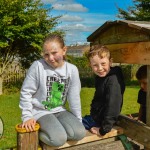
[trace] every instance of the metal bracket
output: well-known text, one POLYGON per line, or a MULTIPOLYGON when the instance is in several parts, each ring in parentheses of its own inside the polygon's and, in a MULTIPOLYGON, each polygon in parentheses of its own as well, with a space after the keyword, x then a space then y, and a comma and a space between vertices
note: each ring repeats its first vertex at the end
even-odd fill
POLYGON ((119 140, 121 140, 122 143, 125 149, 126 150, 134 150, 134 149, 130 141, 128 140, 126 135, 122 134, 123 135, 119 135, 117 136, 119 140))

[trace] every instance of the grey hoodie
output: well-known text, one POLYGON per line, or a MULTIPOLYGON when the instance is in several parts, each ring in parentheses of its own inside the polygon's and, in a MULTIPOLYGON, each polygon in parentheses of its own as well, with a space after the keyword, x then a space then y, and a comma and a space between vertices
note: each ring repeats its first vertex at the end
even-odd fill
POLYGON ((68 101, 70 110, 80 121, 81 123, 81 111, 80 96, 81 84, 80 82, 78 70, 76 66, 67 62, 65 62, 63 66, 59 68, 53 68, 44 61, 44 59, 41 59, 34 62, 29 69, 25 79, 22 86, 19 107, 21 108, 22 112, 22 118, 23 122, 24 122, 32 118, 36 119, 37 120, 44 115, 49 114, 60 112, 66 110, 64 106, 66 102, 67 99, 68 101))

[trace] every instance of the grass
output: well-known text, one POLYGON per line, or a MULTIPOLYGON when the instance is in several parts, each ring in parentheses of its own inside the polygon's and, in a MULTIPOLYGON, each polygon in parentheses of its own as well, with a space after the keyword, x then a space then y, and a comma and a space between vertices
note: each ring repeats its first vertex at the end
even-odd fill
POLYGON ((0 140, 0 148, 5 148, 12 147, 16 146, 16 138, 15 125, 20 122, 21 122, 20 115, 21 117, 21 113, 18 106, 19 102, 19 94, 16 94, 12 95, 1 95, 0 98, 0 106, 1 104, 0 111, 0 115, 3 121, 4 125, 4 132, 3 136, 0 140))
MULTIPOLYGON (((4 134, 2 138, 0 140, 0 149, 6 149, 11 147, 15 147, 17 142, 16 140, 17 138, 16 136, 15 125, 21 122, 21 112, 18 106, 19 104, 19 93, 14 93, 16 94, 5 95, 1 95, 0 98, 0 116, 2 119, 4 123, 4 134)), ((139 106, 137 103, 137 95, 139 87, 127 87, 124 96, 124 102, 121 114, 127 114, 134 113, 138 112, 139 106)), ((82 114, 83 116, 90 113, 90 104, 94 94, 94 88, 82 88, 81 93, 82 114)))

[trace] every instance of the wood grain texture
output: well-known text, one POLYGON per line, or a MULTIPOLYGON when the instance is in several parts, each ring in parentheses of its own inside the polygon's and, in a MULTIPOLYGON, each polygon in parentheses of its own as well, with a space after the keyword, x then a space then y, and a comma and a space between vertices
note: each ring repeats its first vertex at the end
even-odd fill
POLYGON ((57 147, 53 147, 46 145, 47 144, 42 143, 42 149, 45 150, 49 150, 60 149, 69 147, 77 145, 83 144, 100 140, 109 139, 107 138, 113 137, 118 135, 123 134, 123 129, 120 127, 116 126, 111 130, 112 131, 103 136, 99 136, 91 133, 88 131, 87 131, 86 135, 82 140, 78 141, 67 141, 63 146, 57 147))
POLYGON ((136 141, 148 148, 150 148, 150 126, 149 128, 146 124, 138 122, 129 118, 129 117, 122 115, 120 115, 119 118, 118 125, 122 127, 124 131, 124 134, 128 137, 135 140, 136 141))

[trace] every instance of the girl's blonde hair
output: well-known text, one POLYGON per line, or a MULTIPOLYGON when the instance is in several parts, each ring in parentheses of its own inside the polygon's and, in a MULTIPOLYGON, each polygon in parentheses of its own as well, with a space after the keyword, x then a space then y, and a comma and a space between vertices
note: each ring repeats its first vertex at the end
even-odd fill
POLYGON ((111 59, 111 55, 109 50, 106 46, 102 45, 94 45, 90 47, 90 49, 87 54, 87 58, 89 59, 94 56, 97 55, 101 58, 108 57, 106 58, 111 59))
POLYGON ((43 42, 43 51, 45 47, 45 45, 47 42, 51 42, 55 41, 59 43, 62 49, 65 45, 64 40, 62 36, 58 34, 48 34, 50 35, 46 36, 43 42))

